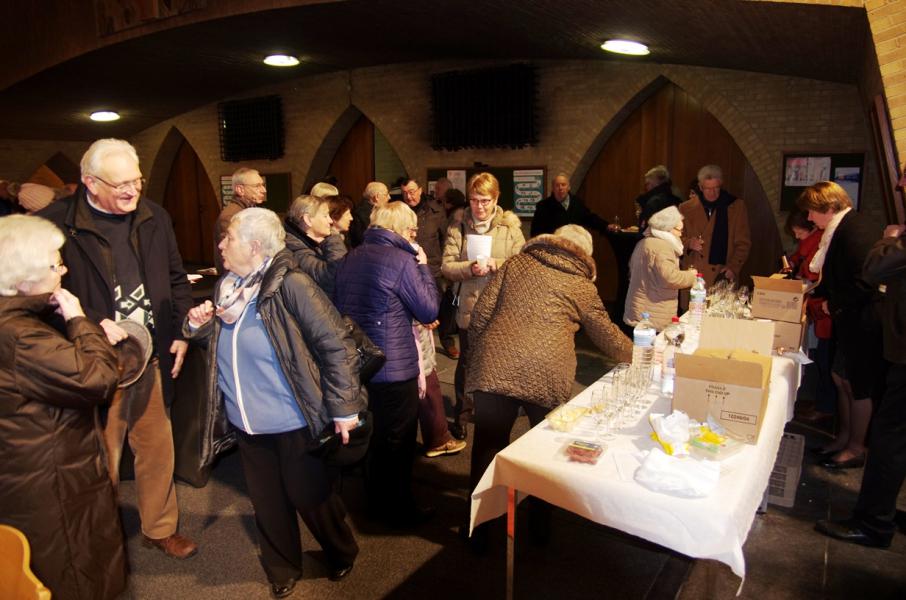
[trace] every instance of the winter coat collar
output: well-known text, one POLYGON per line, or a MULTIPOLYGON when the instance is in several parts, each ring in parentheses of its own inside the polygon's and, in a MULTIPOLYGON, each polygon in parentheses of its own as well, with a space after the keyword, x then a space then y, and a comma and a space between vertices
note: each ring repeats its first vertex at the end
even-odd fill
POLYGON ((284 227, 286 231, 286 244, 288 249, 293 252, 300 250, 306 247, 316 251, 319 251, 319 243, 312 239, 295 224, 288 219, 284 219, 284 227))
POLYGON ((568 273, 582 276, 593 281, 596 277, 596 265, 592 257, 587 254, 575 243, 562 237, 551 234, 542 234, 526 242, 521 252, 534 258, 546 266, 568 273))
POLYGON ((45 312, 51 312, 52 310, 48 303, 51 293, 28 296, 8 296, 0 297, 0 316, 12 316, 30 314, 35 315, 39 315, 45 312))
POLYGON ((379 227, 369 227, 364 234, 363 244, 369 244, 396 247, 405 251, 413 255, 417 255, 416 251, 409 242, 400 235, 395 232, 379 227))
MULTIPOLYGON (((498 206, 494 216, 492 217, 489 231, 499 226, 503 226, 513 228, 521 228, 521 224, 519 218, 511 211, 505 211, 498 206)), ((471 212, 471 208, 466 208, 464 212, 464 222, 470 227, 474 229, 475 220, 471 212)))
MULTIPOLYGON (((64 222, 71 231, 88 231, 96 235, 101 235, 95 224, 87 198, 87 189, 84 184, 80 184, 74 195, 74 199, 69 208, 64 222)), ((133 216, 131 230, 135 231, 139 225, 153 217, 151 210, 147 205, 147 201, 143 196, 139 201, 133 216)))
POLYGON ((262 280, 261 287, 259 291, 259 301, 265 301, 276 293, 280 288, 286 275, 293 267, 293 254, 287 249, 282 249, 273 258, 271 263, 262 280))

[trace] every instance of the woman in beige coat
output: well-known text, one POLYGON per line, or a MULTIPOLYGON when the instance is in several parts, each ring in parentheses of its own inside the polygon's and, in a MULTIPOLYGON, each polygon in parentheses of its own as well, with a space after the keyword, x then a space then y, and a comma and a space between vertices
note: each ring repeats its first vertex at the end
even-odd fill
POLYGON ((472 309, 491 275, 509 258, 519 253, 525 242, 519 219, 513 212, 504 210, 497 206, 500 191, 498 181, 491 173, 482 172, 470 178, 467 188, 469 206, 459 227, 451 227, 448 231, 442 262, 442 274, 452 285, 460 300, 456 318, 459 329, 460 355, 455 374, 456 405, 454 409, 454 422, 451 426, 451 432, 459 439, 465 439, 466 431, 461 413, 467 413, 466 421, 472 410, 472 402, 464 393, 465 369, 468 363, 468 330, 472 309), (482 266, 474 259, 468 257, 466 240, 468 235, 486 235, 492 238, 491 254, 486 259, 486 265, 482 266))
POLYGON ((648 312, 653 325, 659 331, 669 325, 678 308, 678 290, 689 288, 695 283, 697 270, 694 266, 685 271, 679 268, 679 258, 683 252, 682 236, 683 228, 683 217, 677 208, 671 206, 656 213, 650 218, 643 239, 636 245, 630 260, 630 282, 625 304, 624 321, 628 326, 636 326, 643 312, 648 312))

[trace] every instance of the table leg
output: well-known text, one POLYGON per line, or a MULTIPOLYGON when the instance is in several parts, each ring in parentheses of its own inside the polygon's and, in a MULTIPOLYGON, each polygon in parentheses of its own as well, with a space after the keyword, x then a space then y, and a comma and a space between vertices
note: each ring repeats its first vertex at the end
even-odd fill
POLYGON ((506 600, 513 600, 514 596, 514 572, 515 550, 515 531, 516 509, 516 490, 511 487, 507 487, 507 526, 506 530, 507 540, 507 560, 506 600))

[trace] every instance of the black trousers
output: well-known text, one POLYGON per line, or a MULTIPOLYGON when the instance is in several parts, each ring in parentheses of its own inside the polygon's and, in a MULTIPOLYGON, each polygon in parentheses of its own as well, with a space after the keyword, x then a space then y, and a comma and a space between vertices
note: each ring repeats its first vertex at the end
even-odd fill
POLYGON ((906 476, 906 364, 889 364, 884 395, 874 415, 871 430, 869 452, 854 516, 881 537, 892 537, 896 529, 894 521, 897 498, 906 476))
POLYGON ((465 394, 464 387, 466 372, 466 365, 469 356, 468 329, 460 329, 458 333, 460 344, 460 354, 454 374, 455 403, 453 408, 454 418, 454 423, 462 425, 460 416, 464 413, 471 413, 473 410, 473 400, 465 394))
POLYGON ((312 443, 305 428, 278 434, 249 435, 237 430, 239 451, 250 498, 254 508, 263 568, 270 583, 283 583, 302 576, 302 548, 297 517, 297 511, 324 551, 331 569, 352 565, 358 552, 358 546, 351 530, 345 521, 346 509, 341 499, 334 491, 335 471, 325 466, 323 461, 308 454, 312 443))
POLYGON ((418 381, 414 378, 406 381, 383 383, 371 383, 367 385, 370 409, 374 416, 374 429, 365 463, 365 487, 371 515, 392 518, 408 514, 415 506, 411 488, 412 472, 416 451, 418 400, 418 381))

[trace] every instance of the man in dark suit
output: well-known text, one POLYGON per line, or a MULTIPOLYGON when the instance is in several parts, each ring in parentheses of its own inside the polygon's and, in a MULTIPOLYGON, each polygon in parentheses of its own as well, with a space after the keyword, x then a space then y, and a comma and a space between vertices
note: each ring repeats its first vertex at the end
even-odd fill
POLYGON ((531 225, 530 236, 534 237, 539 234, 552 233, 560 227, 569 224, 575 224, 603 233, 608 229, 608 222, 587 208, 584 203, 579 197, 570 194, 570 183, 568 177, 561 172, 553 180, 551 195, 537 204, 531 225))

